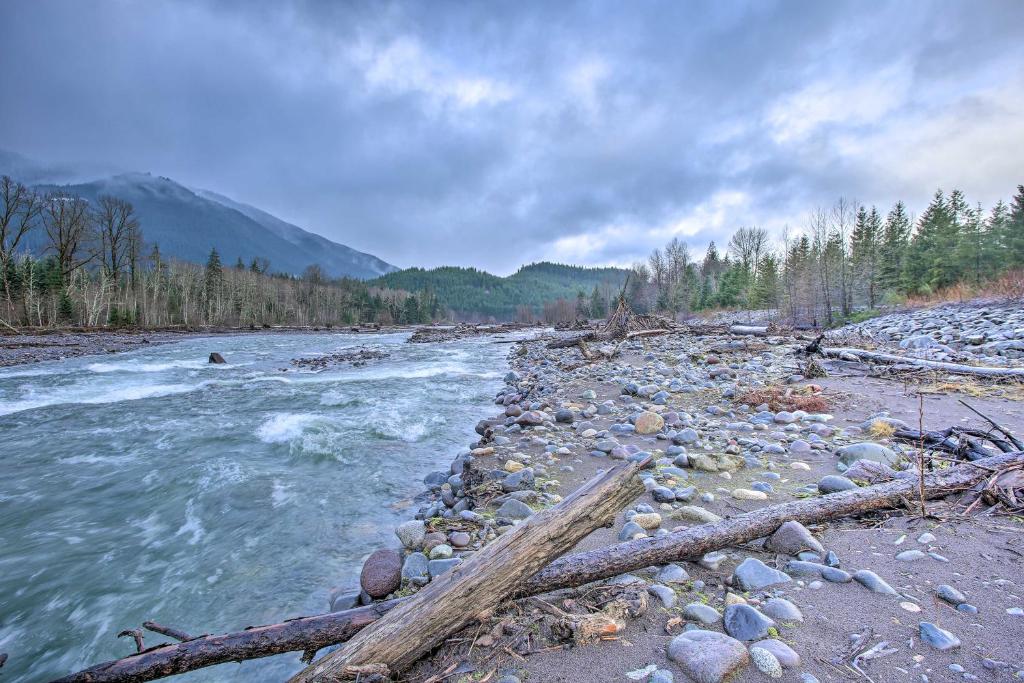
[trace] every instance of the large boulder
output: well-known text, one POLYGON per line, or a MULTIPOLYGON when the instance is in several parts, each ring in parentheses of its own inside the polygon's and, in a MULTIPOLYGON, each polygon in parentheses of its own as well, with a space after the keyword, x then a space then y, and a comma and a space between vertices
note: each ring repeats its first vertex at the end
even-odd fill
POLYGON ((868 460, 894 466, 902 458, 892 450, 880 444, 869 442, 861 442, 848 445, 838 449, 837 454, 841 463, 850 466, 858 460, 868 460))
POLYGON ((673 639, 667 649, 668 657, 672 660, 696 683, 720 683, 749 663, 749 657, 746 647, 739 641, 721 633, 697 629, 685 632, 673 639))
POLYGON ((211 364, 226 364, 226 361, 220 353, 216 352, 210 353, 208 362, 211 364))
POLYGON ((399 589, 401 582, 403 560, 397 551, 389 549, 379 549, 370 555, 363 566, 360 577, 360 585, 372 598, 382 598, 399 589))

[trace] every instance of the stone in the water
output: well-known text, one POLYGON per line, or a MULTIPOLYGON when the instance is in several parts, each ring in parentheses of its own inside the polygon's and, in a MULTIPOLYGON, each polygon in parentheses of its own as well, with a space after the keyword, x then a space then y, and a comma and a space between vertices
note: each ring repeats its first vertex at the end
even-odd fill
POLYGON ((721 633, 702 630, 692 630, 673 638, 667 649, 668 655, 695 683, 721 683, 734 673, 745 667, 749 661, 749 655, 745 646, 740 642, 721 633))
POLYGON ((775 626, 777 622, 757 611, 754 607, 744 604, 726 606, 724 614, 724 623, 725 631, 731 636, 742 641, 751 641, 765 638, 769 633, 768 629, 775 626))
POLYGON ((528 505, 520 501, 509 498, 497 511, 495 516, 504 517, 511 519, 525 519, 531 515, 533 511, 528 505))
POLYGON ((799 667, 801 663, 800 656, 791 648, 786 644, 776 639, 766 639, 754 643, 751 647, 751 652, 755 648, 763 648, 773 655, 784 669, 791 669, 799 667))
POLYGON ((961 592, 952 586, 945 584, 938 586, 936 593, 939 598, 955 606, 967 602, 966 596, 961 592))
POLYGON ((373 598, 382 598, 400 588, 403 562, 399 553, 391 549, 379 549, 370 555, 362 567, 360 578, 360 586, 373 598))
POLYGON ((937 649, 943 651, 959 648, 961 644, 960 640, 956 636, 932 623, 928 622, 920 622, 919 626, 921 639, 937 649))
POLYGON ((899 593, 888 584, 875 573, 869 570, 859 570, 853 574, 853 579, 873 592, 896 597, 899 593))
POLYGON ((426 533, 425 523, 421 520, 411 520, 401 524, 396 528, 395 533, 404 547, 411 550, 417 550, 422 548, 426 533))
POLYGON ((858 488, 857 484, 851 480, 841 475, 827 475, 820 480, 818 484, 818 490, 823 494, 827 494, 851 490, 858 488))
POLYGON ((636 432, 643 435, 654 434, 660 431, 664 426, 664 419, 661 415, 648 411, 644 411, 636 418, 635 423, 636 432))
POLYGON ((735 568, 734 578, 741 589, 745 591, 758 590, 768 586, 791 581, 791 577, 784 573, 768 566, 755 558, 748 558, 735 568))
POLYGON ((780 663, 774 655, 766 649, 759 647, 752 647, 749 652, 752 661, 757 669, 772 679, 780 679, 783 675, 782 667, 780 663))
POLYGON ((802 613, 797 606, 788 600, 781 598, 770 598, 762 607, 762 612, 769 617, 779 622, 803 623, 804 618, 802 613))
POLYGON ((788 521, 778 528, 768 540, 765 547, 772 551, 794 556, 805 550, 809 550, 816 553, 819 557, 825 553, 823 546, 803 525, 796 521, 788 521))

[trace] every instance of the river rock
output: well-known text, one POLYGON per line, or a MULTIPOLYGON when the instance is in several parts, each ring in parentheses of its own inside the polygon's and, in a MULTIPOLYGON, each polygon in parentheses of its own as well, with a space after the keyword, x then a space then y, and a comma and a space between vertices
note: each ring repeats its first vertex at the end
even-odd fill
POLYGON ((734 572, 734 579, 741 589, 745 591, 758 590, 768 586, 791 581, 791 577, 784 573, 768 566, 756 558, 747 558, 741 564, 737 566, 734 572))
POLYGON ((226 361, 220 353, 216 352, 212 352, 209 356, 208 363, 213 364, 226 364, 226 361))
POLYGON ((401 583, 403 560, 397 551, 389 549, 379 549, 370 555, 362 567, 360 578, 360 586, 373 598, 383 598, 398 589, 401 583))
POLYGON ((749 605, 745 604, 734 604, 726 607, 723 618, 725 631, 734 638, 741 641, 751 641, 765 638, 769 633, 768 629, 775 626, 776 622, 749 605))
POLYGON ((961 644, 960 640, 956 636, 932 623, 928 622, 920 622, 920 635, 921 639, 940 651, 944 651, 959 648, 961 644))
POLYGON ((827 475, 820 480, 818 484, 818 489, 821 494, 827 494, 856 489, 858 488, 857 484, 845 476, 837 475, 827 475))
POLYGON ((542 412, 535 410, 531 410, 525 412, 515 420, 516 424, 523 426, 538 426, 543 424, 544 420, 544 415, 542 412))
POLYGON ((754 643, 750 648, 762 648, 773 654, 783 668, 788 669, 798 668, 801 663, 800 656, 790 647, 786 644, 776 639, 766 639, 754 643))
POLYGON ((965 595, 954 587, 947 584, 939 585, 936 591, 936 595, 941 599, 955 606, 968 602, 965 595))
POLYGON ((796 521, 788 521, 778 528, 769 538, 765 545, 767 549, 775 552, 793 556, 797 555, 802 551, 809 550, 815 553, 820 557, 824 555, 825 549, 817 539, 800 523, 796 521))
POLYGON ((675 607, 677 600, 676 592, 667 586, 659 584, 653 584, 648 587, 648 592, 658 598, 664 607, 668 609, 675 607))
POLYGON ((428 563, 429 561, 427 556, 420 552, 414 552, 409 554, 404 561, 401 574, 402 578, 416 585, 425 585, 429 580, 428 563))
POLYGON ((882 445, 870 442, 861 442, 839 448, 837 452, 840 462, 848 466, 861 459, 883 463, 891 466, 896 464, 901 459, 894 451, 882 445))
POLYGON ((704 625, 712 625, 716 624, 722 620, 722 616, 717 610, 710 606, 699 602, 695 602, 687 605, 683 611, 683 617, 688 620, 700 623, 704 625))
POLYGON ((662 583, 673 583, 678 584, 685 583, 689 578, 687 571, 682 567, 676 564, 668 564, 659 571, 656 576, 656 580, 662 583))
POLYGON ((636 433, 644 435, 654 434, 661 431, 665 424, 664 419, 661 415, 648 411, 644 411, 637 416, 635 423, 636 433))
POLYGON ((426 534, 426 530, 425 523, 421 520, 411 520, 401 524, 396 528, 395 533, 402 544, 406 549, 413 550, 418 550, 422 548, 426 534))
POLYGON ((720 633, 702 630, 692 630, 675 637, 670 643, 667 649, 668 657, 672 660, 696 683, 721 683, 734 673, 745 667, 749 661, 749 655, 744 645, 735 639, 720 633))
POLYGON ((770 598, 762 607, 762 612, 769 617, 779 622, 802 623, 804 620, 802 613, 797 606, 790 601, 783 598, 770 598))
POLYGON ((654 530, 661 526, 662 520, 661 515, 657 513, 643 513, 634 515, 631 521, 645 530, 654 530))
POLYGON ((751 647, 750 652, 751 659, 757 669, 772 679, 779 679, 783 677, 783 672, 781 664, 773 654, 764 648, 758 647, 751 647))
POLYGON ((454 558, 430 560, 428 563, 428 569, 430 576, 432 579, 443 574, 456 566, 462 562, 462 558, 454 557, 454 558))
POLYGON ((518 500, 510 498, 506 500, 496 512, 496 517, 505 517, 511 519, 524 519, 533 514, 533 510, 526 504, 518 500))
POLYGON ((873 592, 886 595, 897 596, 898 592, 871 570, 859 570, 853 574, 853 579, 873 592))

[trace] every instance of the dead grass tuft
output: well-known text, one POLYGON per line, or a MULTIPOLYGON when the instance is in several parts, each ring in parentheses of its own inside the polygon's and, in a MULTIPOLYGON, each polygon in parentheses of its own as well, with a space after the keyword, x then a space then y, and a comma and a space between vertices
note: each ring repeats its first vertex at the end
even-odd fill
POLYGON ((765 404, 774 412, 802 410, 810 413, 826 412, 829 408, 829 402, 820 391, 815 393, 811 386, 797 387, 788 387, 780 385, 770 385, 770 386, 749 390, 736 397, 738 402, 754 406, 765 404))
POLYGON ((869 434, 876 439, 882 439, 890 437, 895 433, 896 429, 892 424, 882 420, 876 420, 869 426, 869 434))

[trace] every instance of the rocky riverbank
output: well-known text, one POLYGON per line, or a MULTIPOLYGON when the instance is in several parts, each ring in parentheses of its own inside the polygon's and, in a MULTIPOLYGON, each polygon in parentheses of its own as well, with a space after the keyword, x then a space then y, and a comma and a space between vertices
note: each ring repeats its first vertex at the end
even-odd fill
MULTIPOLYGON (((689 331, 627 342, 613 359, 584 364, 576 348, 548 349, 539 340, 514 345, 505 387, 495 398, 500 414, 477 425, 478 440, 456 457, 449 470, 430 473, 418 513, 396 530, 395 546, 374 551, 362 566, 361 589, 333 596, 334 611, 387 596, 410 594, 540 509, 547 507, 615 461, 655 455, 656 468, 643 474, 647 494, 618 516, 614 528, 595 531, 575 549, 579 551, 715 520, 795 498, 825 495, 890 477, 915 477, 916 450, 888 439, 893 429, 923 422, 930 429, 969 424, 977 417, 950 395, 920 397, 901 382, 869 377, 804 379, 805 367, 793 352, 807 342, 790 337, 732 338, 689 331)), ((413 673, 459 681, 699 681, 781 679, 806 683, 869 676, 872 681, 1024 679, 1019 640, 1024 634, 1024 541, 1020 518, 994 515, 963 517, 954 499, 929 504, 930 518, 900 511, 810 528, 787 523, 767 540, 712 552, 698 562, 657 567, 544 597, 545 604, 521 602, 455 637, 413 673), (596 613, 607 619, 599 638, 587 638, 571 626, 596 613)), ((959 353, 981 329, 995 343, 1014 326, 1021 313, 975 307, 961 319, 946 313, 900 314, 870 321, 889 344, 925 335, 959 353)), ((971 400, 972 405, 1018 433, 1024 429, 1021 403, 988 398, 971 400)), ((1015 365, 1018 359, 1002 353, 1000 362, 1015 365)))

